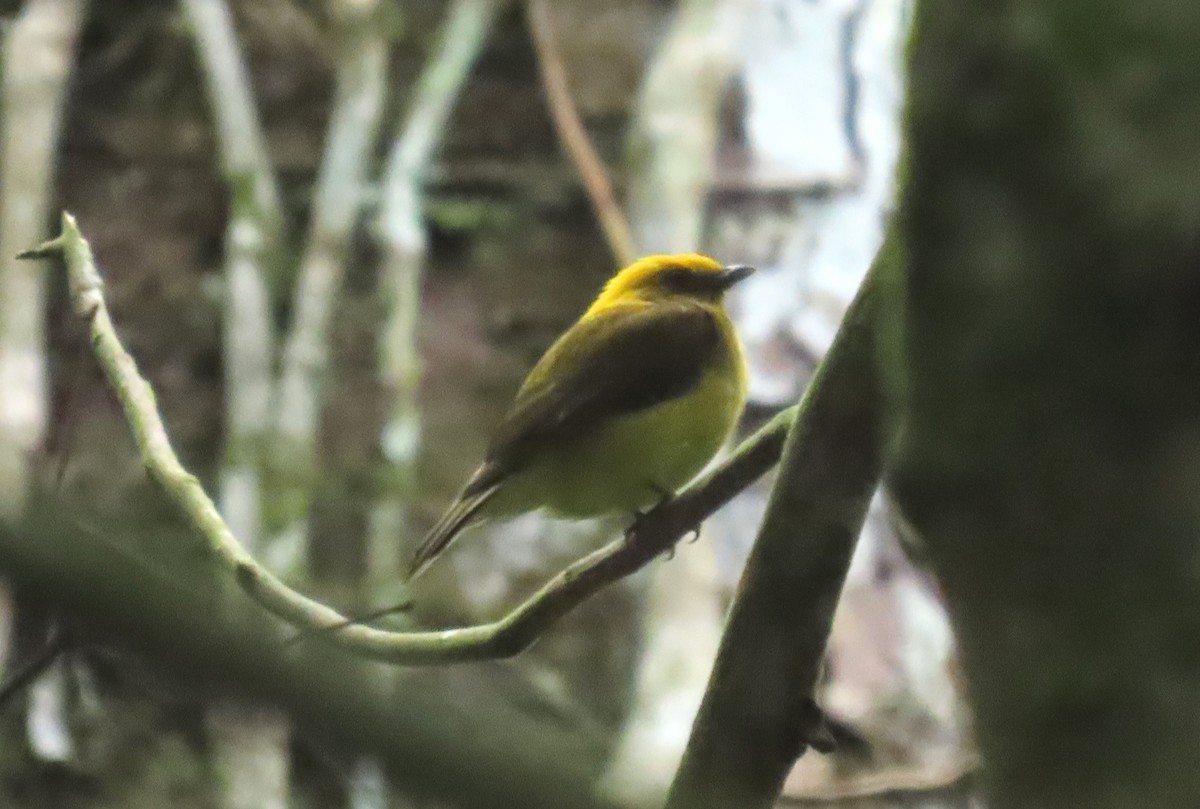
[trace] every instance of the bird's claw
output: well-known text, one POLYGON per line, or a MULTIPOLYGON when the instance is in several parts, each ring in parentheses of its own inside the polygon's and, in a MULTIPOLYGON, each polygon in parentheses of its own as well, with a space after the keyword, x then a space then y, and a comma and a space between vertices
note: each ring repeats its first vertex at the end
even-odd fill
POLYGON ((673 498, 673 493, 655 482, 651 481, 646 486, 656 492, 659 497, 658 501, 648 508, 634 512, 632 521, 625 531, 623 536, 627 545, 637 533, 649 515, 666 505, 673 498))
POLYGON ((626 528, 623 536, 625 544, 628 545, 634 540, 634 538, 643 524, 646 517, 649 511, 639 511, 634 513, 632 521, 626 528))
MULTIPOLYGON (((631 523, 624 532, 624 539, 627 545, 632 541, 650 515, 667 505, 673 498, 673 493, 665 488, 651 481, 648 485, 660 496, 658 502, 649 508, 644 510, 635 512, 631 523)), ((683 536, 683 540, 692 545, 700 538, 700 527, 697 525, 686 532, 683 536)), ((674 544, 662 553, 665 562, 673 559, 676 551, 674 544)))
MULTIPOLYGON (((699 540, 700 536, 700 529, 697 527, 689 530, 683 537, 683 541, 690 545, 699 540)), ((663 554, 664 561, 670 561, 674 558, 677 546, 673 545, 665 550, 663 554)))

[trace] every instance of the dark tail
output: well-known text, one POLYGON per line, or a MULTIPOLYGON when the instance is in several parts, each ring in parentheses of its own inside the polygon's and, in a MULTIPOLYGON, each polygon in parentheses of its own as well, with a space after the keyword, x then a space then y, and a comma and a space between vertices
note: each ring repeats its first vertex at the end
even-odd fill
POLYGON ((467 527, 480 509, 496 493, 498 486, 494 485, 477 493, 461 495, 426 535, 418 549, 411 564, 408 580, 413 580, 419 575, 444 551, 463 529, 467 527))

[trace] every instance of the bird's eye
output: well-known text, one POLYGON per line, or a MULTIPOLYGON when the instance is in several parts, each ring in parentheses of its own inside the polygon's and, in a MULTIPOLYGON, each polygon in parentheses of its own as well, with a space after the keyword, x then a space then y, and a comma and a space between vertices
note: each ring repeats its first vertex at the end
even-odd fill
POLYGON ((689 292, 693 286, 694 274, 686 268, 681 266, 674 266, 662 270, 658 277, 659 286, 671 292, 689 292))

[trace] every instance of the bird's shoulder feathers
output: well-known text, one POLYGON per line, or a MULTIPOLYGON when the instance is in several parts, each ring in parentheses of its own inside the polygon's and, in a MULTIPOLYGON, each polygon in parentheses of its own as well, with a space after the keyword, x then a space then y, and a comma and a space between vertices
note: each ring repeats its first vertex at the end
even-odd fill
POLYGON ((553 344, 529 374, 510 409, 495 432, 485 460, 466 487, 465 494, 480 492, 532 461, 546 446, 561 446, 609 421, 684 395, 696 387, 706 368, 729 350, 717 319, 723 315, 689 301, 644 303, 639 301, 614 305, 578 321, 553 344))

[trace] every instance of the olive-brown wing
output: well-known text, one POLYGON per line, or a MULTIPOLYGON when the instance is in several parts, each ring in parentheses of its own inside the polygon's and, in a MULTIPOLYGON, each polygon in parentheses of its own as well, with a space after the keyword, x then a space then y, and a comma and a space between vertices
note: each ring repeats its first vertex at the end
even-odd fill
POLYGON ((664 303, 636 306, 618 306, 574 325, 555 342, 529 374, 510 410, 497 428, 484 462, 465 489, 465 496, 482 491, 536 459, 540 451, 547 446, 560 446, 599 428, 605 422, 687 394, 697 386, 707 366, 724 347, 713 314, 699 305, 664 303))

